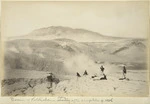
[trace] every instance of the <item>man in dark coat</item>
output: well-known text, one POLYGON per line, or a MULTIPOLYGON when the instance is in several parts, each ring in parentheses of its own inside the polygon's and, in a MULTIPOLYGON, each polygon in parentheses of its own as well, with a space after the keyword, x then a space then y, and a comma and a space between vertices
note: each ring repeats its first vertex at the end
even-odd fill
POLYGON ((88 75, 87 71, 85 70, 84 74, 82 75, 88 75))
POLYGON ((126 73, 127 73, 125 65, 123 67, 123 74, 125 80, 126 78, 126 73))
POLYGON ((103 64, 100 68, 103 74, 104 70, 103 64))
POLYGON ((54 77, 53 73, 48 73, 51 75, 47 76, 47 79, 50 84, 50 88, 52 88, 53 79, 54 77))

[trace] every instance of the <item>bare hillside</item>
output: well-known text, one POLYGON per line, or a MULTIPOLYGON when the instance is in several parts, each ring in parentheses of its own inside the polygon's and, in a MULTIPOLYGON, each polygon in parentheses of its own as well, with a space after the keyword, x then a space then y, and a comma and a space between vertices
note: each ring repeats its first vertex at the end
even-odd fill
POLYGON ((76 41, 83 42, 102 42, 115 41, 119 39, 123 39, 124 38, 112 37, 106 36, 102 35, 102 34, 87 30, 83 29, 73 29, 69 27, 56 26, 52 26, 50 27, 42 28, 35 30, 28 34, 22 36, 18 36, 9 38, 9 40, 20 39, 26 39, 43 40, 49 40, 63 38, 71 39, 76 41))
POLYGON ((3 89, 3 95, 11 95, 15 96, 24 95, 39 95, 37 94, 45 95, 49 95, 47 87, 47 79, 46 81, 47 73, 53 72, 56 77, 60 79, 60 81, 53 90, 52 92, 57 95, 58 91, 66 95, 77 95, 84 96, 85 92, 94 96, 104 96, 102 95, 111 96, 117 96, 118 93, 121 97, 125 92, 127 96, 131 96, 139 94, 144 95, 146 94, 147 85, 146 74, 147 70, 146 65, 146 48, 147 48, 146 44, 147 40, 145 39, 134 39, 126 38, 110 37, 102 35, 98 33, 82 29, 72 29, 72 28, 57 26, 59 27, 50 27, 38 29, 26 35, 18 37, 13 37, 7 40, 5 46, 5 59, 4 61, 5 65, 4 78, 2 85, 3 89), (122 65, 126 65, 129 74, 126 76, 130 79, 129 83, 125 81, 118 81, 122 76, 122 65), (99 68, 103 64, 105 68, 105 73, 108 77, 108 81, 99 82, 102 75, 99 68), (88 70, 89 76, 84 78, 80 78, 80 80, 76 80, 76 72, 78 72, 82 75, 85 70, 88 70), (97 74, 96 82, 90 77, 97 74), (103 89, 103 93, 98 93, 102 91, 100 88, 96 90, 95 86, 101 87, 103 89), (139 89, 144 87, 144 90, 139 89), (135 89, 131 90, 133 86, 135 89), (85 89, 81 88, 84 86, 85 89), (110 86, 106 88, 105 86, 110 86), (109 88, 109 94, 108 92, 108 88, 109 88), (89 84, 92 83, 92 86, 89 84), (32 84, 29 83, 32 82, 32 84))

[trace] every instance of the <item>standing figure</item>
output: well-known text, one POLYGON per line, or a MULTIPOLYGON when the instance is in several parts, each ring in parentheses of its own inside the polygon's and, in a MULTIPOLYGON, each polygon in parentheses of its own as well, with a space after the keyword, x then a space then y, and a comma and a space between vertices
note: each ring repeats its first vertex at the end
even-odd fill
POLYGON ((125 65, 123 67, 123 76, 125 80, 126 78, 126 73, 127 73, 125 65))
POLYGON ((84 74, 82 75, 88 75, 87 71, 85 70, 84 74))
POLYGON ((103 74, 104 70, 103 64, 100 68, 103 74))
POLYGON ((53 73, 48 73, 51 75, 47 76, 47 79, 49 83, 49 88, 52 88, 53 84, 52 86, 54 77, 53 73))

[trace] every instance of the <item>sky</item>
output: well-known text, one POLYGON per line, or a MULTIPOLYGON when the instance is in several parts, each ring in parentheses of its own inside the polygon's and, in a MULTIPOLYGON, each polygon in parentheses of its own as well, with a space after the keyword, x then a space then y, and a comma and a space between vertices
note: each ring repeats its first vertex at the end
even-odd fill
POLYGON ((4 37, 8 37, 19 36, 27 34, 36 29, 45 27, 54 26, 64 26, 74 28, 81 28, 93 31, 105 35, 119 37, 134 37, 143 38, 147 37, 149 27, 148 12, 148 2, 2 2, 2 35, 4 35, 4 37))

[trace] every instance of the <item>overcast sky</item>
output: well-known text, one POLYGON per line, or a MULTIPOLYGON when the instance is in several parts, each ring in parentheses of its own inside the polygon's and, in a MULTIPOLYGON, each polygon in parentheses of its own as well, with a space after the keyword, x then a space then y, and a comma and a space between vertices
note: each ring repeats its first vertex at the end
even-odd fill
POLYGON ((53 26, 65 26, 75 28, 82 28, 101 33, 101 34, 110 36, 129 37, 146 37, 148 33, 148 2, 3 2, 2 5, 2 34, 6 37, 8 37, 22 35, 29 33, 34 30, 39 28, 53 26))

